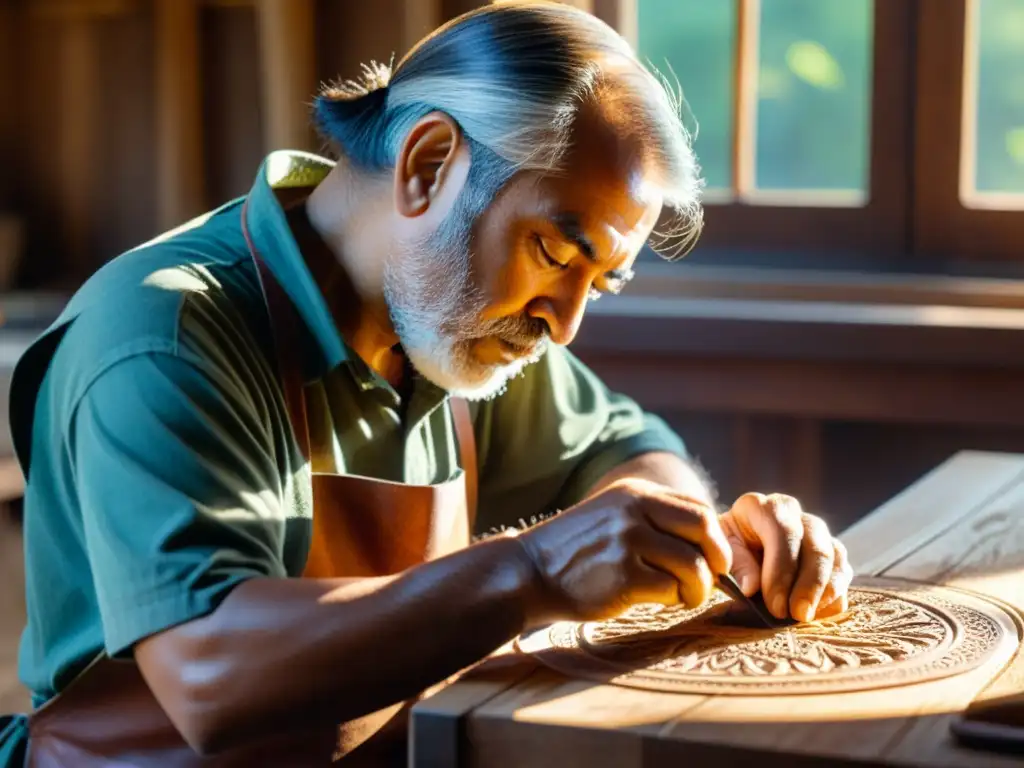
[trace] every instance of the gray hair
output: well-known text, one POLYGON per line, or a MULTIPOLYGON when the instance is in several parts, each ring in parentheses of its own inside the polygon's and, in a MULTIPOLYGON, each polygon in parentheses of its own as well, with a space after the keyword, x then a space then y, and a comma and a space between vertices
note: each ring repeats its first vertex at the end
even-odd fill
POLYGON ((623 106, 629 123, 618 127, 639 139, 661 174, 660 185, 666 206, 677 214, 671 227, 658 233, 669 246, 666 258, 679 258, 695 243, 702 225, 701 180, 690 137, 681 117, 682 97, 663 77, 643 66, 625 40, 596 17, 562 3, 532 1, 493 3, 451 20, 419 43, 394 68, 374 62, 364 67, 361 78, 326 86, 314 101, 314 119, 322 134, 357 168, 375 172, 392 168, 401 144, 416 121, 433 110, 447 113, 460 125, 467 139, 472 159, 465 200, 469 210, 481 213, 501 188, 518 170, 558 173, 571 143, 571 129, 582 104, 608 94, 623 106))

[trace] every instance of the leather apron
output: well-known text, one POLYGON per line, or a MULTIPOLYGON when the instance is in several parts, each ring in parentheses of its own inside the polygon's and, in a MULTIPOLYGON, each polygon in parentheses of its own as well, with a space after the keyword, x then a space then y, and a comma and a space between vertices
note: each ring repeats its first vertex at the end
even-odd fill
MULTIPOLYGON (((114 660, 102 655, 63 690, 29 716, 29 768, 238 768, 262 765, 302 768, 327 765, 344 756, 343 765, 383 766, 405 764, 405 720, 412 702, 400 703, 352 722, 280 734, 211 756, 201 757, 188 746, 150 691, 135 662, 114 660)), ((476 490, 475 444, 467 402, 450 400, 463 472, 455 479, 438 485, 411 485, 353 476, 311 472, 313 511, 311 545, 302 577, 320 578, 369 577, 394 574, 469 545, 476 490)), ((296 309, 251 243, 243 205, 242 228, 257 270, 271 322, 280 381, 295 436, 307 462, 313 459, 306 416, 296 309)))

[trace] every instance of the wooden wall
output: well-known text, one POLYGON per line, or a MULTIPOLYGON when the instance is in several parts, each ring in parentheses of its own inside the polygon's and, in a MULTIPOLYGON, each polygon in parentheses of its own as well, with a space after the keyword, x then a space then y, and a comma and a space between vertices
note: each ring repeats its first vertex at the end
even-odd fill
POLYGON ((110 256, 248 189, 260 160, 269 148, 321 148, 309 128, 306 104, 320 82, 356 74, 361 61, 401 56, 413 42, 441 22, 478 4, 477 0, 121 0, 4 0, 0 9, 0 163, 0 211, 12 211, 27 219, 29 249, 19 283, 23 287, 58 284, 73 286, 110 256))
MULTIPOLYGON (((111 256, 247 190, 263 154, 272 147, 320 148, 308 128, 305 104, 320 81, 356 74, 360 62, 400 55, 429 28, 484 1, 473 0, 0 0, 0 210, 25 217, 29 250, 21 271, 21 287, 72 287, 111 256)), ((650 336, 675 334, 664 329, 617 336, 618 352, 582 339, 577 350, 610 380, 665 415, 712 470, 727 497, 750 488, 796 491, 840 526, 878 504, 957 449, 980 448, 1024 451, 1024 424, 1008 397, 971 394, 998 368, 998 354, 980 373, 953 356, 921 363, 935 382, 963 382, 945 389, 954 418, 934 415, 903 419, 898 398, 871 415, 821 396, 819 409, 809 413, 799 389, 807 379, 786 362, 757 363, 769 331, 755 328, 747 349, 729 352, 730 359, 754 373, 731 388, 731 399, 682 397, 690 375, 716 370, 708 356, 721 338, 713 328, 696 333, 708 341, 701 350, 667 350, 660 359, 660 395, 650 385, 651 373, 629 349, 643 347, 650 336), (789 399, 759 400, 768 371, 773 385, 791 392, 789 399), (971 408, 977 397, 993 404, 987 413, 971 408), (998 407, 1007 411, 1007 425, 998 424, 998 407)), ((884 405, 898 349, 890 346, 883 360, 868 348, 858 363, 864 381, 878 384, 866 397, 884 405)), ((629 32, 633 0, 573 0, 629 32)), ((829 349, 826 343, 820 352, 802 350, 801 363, 815 367, 829 349)), ((719 296, 729 285, 730 277, 689 296, 719 296)), ((1012 392, 1018 380, 1004 370, 998 392, 1012 392)), ((1002 292, 1005 307, 1024 307, 1024 296, 1002 292)), ((805 340, 798 329, 783 342, 796 350, 805 340)), ((834 293, 830 301, 850 301, 850 293, 834 293)), ((904 347, 908 355, 920 346, 911 339, 904 347)), ((821 298, 822 282, 807 290, 821 298)))

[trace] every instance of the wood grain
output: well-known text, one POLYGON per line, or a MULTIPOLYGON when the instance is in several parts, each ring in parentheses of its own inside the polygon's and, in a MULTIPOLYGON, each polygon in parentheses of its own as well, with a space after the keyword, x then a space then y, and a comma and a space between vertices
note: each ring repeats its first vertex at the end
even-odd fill
POLYGON ((58 47, 62 77, 59 85, 63 94, 63 108, 58 149, 61 167, 61 203, 66 223, 66 242, 69 268, 76 275, 85 277, 91 238, 93 193, 98 117, 96 109, 98 90, 96 39, 91 26, 95 22, 86 17, 76 17, 59 24, 58 47))
MULTIPOLYGON (((18 103, 21 97, 20 81, 15 75, 16 63, 22 54, 21 41, 24 37, 21 15, 17 8, 7 3, 0 3, 0 103, 7 105, 18 103)), ((0 159, 6 172, 0 175, 0 212, 7 212, 13 207, 19 175, 20 160, 18 150, 20 144, 18 126, 18 110, 5 106, 0 112, 0 159)))
POLYGON ((403 56, 421 40, 442 23, 442 10, 440 0, 403 0, 402 7, 402 48, 399 56, 403 56))
POLYGON ((165 231, 202 213, 205 208, 204 186, 202 106, 199 33, 200 14, 198 0, 158 0, 155 4, 156 58, 157 185, 158 226, 165 231))
MULTIPOLYGON (((1024 456, 978 452, 963 452, 953 457, 874 512, 849 528, 842 535, 855 570, 860 573, 900 576, 913 579, 923 572, 918 560, 921 547, 933 541, 950 541, 948 536, 958 524, 1003 498, 1007 493, 1024 486, 1024 456), (898 564, 910 555, 915 555, 911 564, 899 569, 898 564)), ((935 583, 945 583, 926 575, 919 580, 935 583)))
POLYGON ((638 42, 639 4, 639 0, 592 0, 594 15, 601 19, 615 30, 635 48, 638 42))
MULTIPOLYGON (((851 530, 851 551, 857 563, 898 583, 935 582, 994 596, 990 615, 1001 617, 1005 640, 998 655, 974 671, 940 680, 875 691, 803 696, 707 696, 628 689, 570 679, 543 669, 460 717, 466 722, 460 759, 473 766, 554 765, 649 766, 673 763, 720 768, 753 759, 761 766, 798 766, 877 765, 976 768, 1016 765, 1010 758, 961 749, 953 742, 948 726, 987 685, 993 690, 1019 684, 1024 675, 1018 655, 1024 582, 1024 456, 969 452, 956 456, 851 530), (1006 681, 998 676, 1009 662, 1006 681)), ((448 695, 457 695, 458 683, 448 695)))
POLYGON ((414 708, 410 722, 411 768, 459 768, 460 741, 464 738, 464 717, 475 708, 484 704, 535 672, 539 666, 531 658, 510 654, 510 646, 506 648, 462 675, 457 684, 444 687, 437 693, 421 702, 414 708))
POLYGON ((315 5, 313 0, 259 0, 256 4, 258 23, 262 112, 265 123, 264 146, 267 153, 280 149, 309 150, 314 146, 307 105, 311 103, 316 87, 315 5))

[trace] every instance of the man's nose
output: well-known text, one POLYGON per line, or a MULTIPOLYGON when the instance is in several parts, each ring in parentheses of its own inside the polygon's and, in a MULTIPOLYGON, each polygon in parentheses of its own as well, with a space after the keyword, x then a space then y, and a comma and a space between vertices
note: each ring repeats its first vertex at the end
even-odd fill
POLYGON ((534 317, 544 320, 550 331, 550 339, 558 345, 565 346, 571 343, 576 335, 585 313, 589 290, 577 291, 561 297, 544 296, 537 299, 530 305, 529 314, 534 317))

